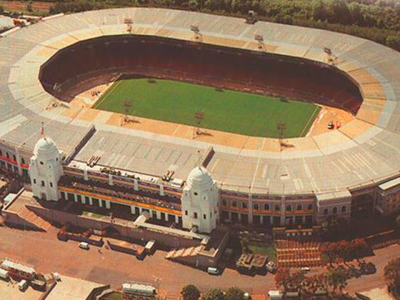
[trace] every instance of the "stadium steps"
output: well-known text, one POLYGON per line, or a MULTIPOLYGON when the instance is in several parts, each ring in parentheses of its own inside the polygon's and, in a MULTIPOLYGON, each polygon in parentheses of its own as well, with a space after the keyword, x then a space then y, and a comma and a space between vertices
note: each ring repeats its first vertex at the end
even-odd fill
POLYGON ((53 227, 50 223, 46 221, 30 210, 24 206, 25 207, 21 208, 18 214, 20 218, 21 218, 32 224, 40 229, 44 231, 48 231, 49 229, 53 227))

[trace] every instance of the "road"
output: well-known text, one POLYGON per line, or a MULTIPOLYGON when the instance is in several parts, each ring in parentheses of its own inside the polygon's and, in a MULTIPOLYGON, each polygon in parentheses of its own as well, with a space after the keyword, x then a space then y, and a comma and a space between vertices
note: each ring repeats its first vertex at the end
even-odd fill
MULTIPOLYGON (((236 270, 226 269, 221 276, 212 276, 200 270, 169 261, 165 259, 166 252, 159 250, 152 256, 146 257, 143 262, 130 255, 109 250, 92 246, 89 252, 78 248, 78 242, 73 241, 63 242, 58 240, 56 236, 57 229, 51 228, 49 232, 36 232, 0 227, 0 259, 7 257, 34 267, 38 271, 44 273, 53 272, 106 284, 111 284, 113 288, 119 289, 122 283, 130 280, 150 283, 157 285, 159 281, 159 289, 168 291, 171 295, 178 294, 183 286, 187 284, 194 284, 202 291, 206 291, 211 288, 218 287, 224 289, 234 286, 238 287, 252 294, 265 294, 270 290, 275 288, 273 275, 259 276, 252 277, 239 274, 236 270)), ((377 268, 377 274, 364 276, 358 279, 351 279, 345 290, 349 292, 362 291, 384 286, 383 269, 389 259, 400 256, 400 244, 375 251, 375 256, 365 259, 374 263, 377 268)), ((312 272, 318 272, 318 268, 312 272)))
POLYGON ((51 229, 48 233, 19 230, 4 227, 0 229, 0 259, 7 257, 34 267, 38 271, 44 273, 53 272, 101 283, 110 284, 115 288, 120 288, 122 283, 131 280, 146 282, 154 284, 159 280, 159 288, 178 294, 184 285, 194 283, 200 290, 204 291, 217 286, 221 288, 228 288, 235 285, 252 294, 264 294, 274 287, 274 279, 272 275, 261 276, 257 275, 253 277, 240 275, 237 271, 228 269, 220 276, 212 276, 203 271, 183 265, 169 261, 164 258, 167 252, 159 250, 153 255, 146 258, 142 261, 137 260, 134 256, 102 248, 100 253, 98 247, 92 246, 89 252, 78 248, 78 242, 73 241, 63 242, 58 240, 56 236, 56 229, 51 229))

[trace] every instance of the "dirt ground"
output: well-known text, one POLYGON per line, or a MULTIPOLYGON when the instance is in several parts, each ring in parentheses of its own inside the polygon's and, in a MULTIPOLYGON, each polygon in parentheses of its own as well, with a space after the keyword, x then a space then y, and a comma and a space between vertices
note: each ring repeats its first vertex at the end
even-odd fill
MULTIPOLYGON (((27 11, 27 1, 0 1, 0 6, 2 6, 5 10, 13 12, 23 12, 21 13, 33 14, 28 12, 27 11)), ((48 12, 50 8, 55 3, 47 2, 38 2, 34 1, 33 3, 32 1, 32 6, 34 13, 36 10, 39 14, 48 13, 48 12)))
MULTIPOLYGON (((226 289, 232 286, 236 286, 254 295, 253 299, 264 300, 268 291, 275 288, 274 276, 270 274, 263 276, 258 275, 254 277, 243 275, 234 270, 227 269, 219 276, 212 276, 203 271, 176 263, 171 262, 165 259, 166 252, 157 250, 155 254, 140 261, 130 255, 109 250, 92 246, 89 252, 78 248, 78 242, 73 241, 63 242, 58 240, 56 235, 57 229, 52 228, 47 232, 37 232, 1 227, 0 232, 0 259, 9 258, 33 267, 38 271, 43 273, 52 272, 58 272, 65 275, 105 284, 111 283, 112 287, 118 289, 125 281, 136 281, 154 284, 160 289, 162 294, 170 299, 176 299, 182 287, 190 283, 195 284, 202 292, 217 286, 222 289, 226 289)), ((400 255, 400 244, 376 250, 374 256, 366 258, 366 262, 372 261, 377 266, 377 273, 350 280, 345 290, 352 294, 357 291, 363 291, 385 287, 383 272, 385 266, 389 260, 400 255)), ((315 274, 321 272, 323 268, 313 268, 310 274, 315 274)))
MULTIPOLYGON (((277 139, 247 136, 214 130, 206 129, 200 129, 200 134, 196 134, 196 129, 190 126, 137 117, 129 117, 127 121, 122 114, 115 113, 98 110, 91 108, 106 90, 112 86, 112 84, 105 84, 93 88, 78 95, 69 103, 70 109, 64 111, 64 115, 70 117, 92 122, 99 122, 115 126, 122 126, 128 128, 160 134, 210 143, 237 148, 255 150, 261 150, 278 152, 282 150, 277 139)), ((335 130, 345 125, 356 117, 345 111, 337 108, 323 106, 319 113, 306 137, 310 137, 322 134, 331 131, 327 127, 328 123, 332 121, 335 125, 335 130)), ((287 139, 288 143, 290 144, 291 139, 287 139)), ((296 150, 292 148, 288 151, 296 150)))
POLYGON ((332 130, 338 129, 353 120, 354 116, 350 113, 341 109, 326 106, 322 106, 322 107, 311 128, 307 136, 313 136, 321 134, 328 132, 332 130), (331 121, 335 125, 335 129, 328 129, 327 126, 331 121))
POLYGON ((165 259, 167 252, 158 250, 151 256, 146 257, 142 262, 131 255, 101 248, 93 246, 87 251, 78 248, 79 243, 75 241, 62 242, 57 239, 57 231, 54 227, 47 232, 37 232, 1 227, 0 232, 0 259, 9 258, 28 265, 43 273, 54 272, 95 282, 107 284, 111 284, 113 288, 121 288, 122 283, 129 281, 135 281, 153 284, 159 283, 159 288, 169 295, 177 295, 183 286, 192 283, 196 284, 201 290, 205 291, 216 286, 226 289, 232 286, 237 286, 253 294, 264 294, 275 285, 273 275, 262 276, 258 275, 253 277, 240 275, 236 270, 227 269, 219 276, 213 276, 201 270, 175 263, 165 259))

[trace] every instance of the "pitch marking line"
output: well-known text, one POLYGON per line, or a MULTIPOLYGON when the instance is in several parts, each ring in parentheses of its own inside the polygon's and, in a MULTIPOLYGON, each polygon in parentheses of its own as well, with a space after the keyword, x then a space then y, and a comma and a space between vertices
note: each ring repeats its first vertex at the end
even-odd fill
MULTIPOLYGON (((303 129, 300 136, 303 137, 304 132, 308 126, 310 122, 310 121, 315 120, 316 116, 315 115, 316 111, 321 107, 317 106, 316 106, 314 110, 306 124, 303 129)), ((311 131, 312 127, 312 125, 309 130, 309 132, 311 131)))
POLYGON ((113 83, 113 84, 110 89, 105 92, 105 93, 109 93, 98 103, 95 103, 95 107, 97 107, 94 109, 98 109, 96 108, 101 105, 107 98, 108 100, 108 98, 116 88, 122 81, 122 80, 118 81, 117 83, 113 83))

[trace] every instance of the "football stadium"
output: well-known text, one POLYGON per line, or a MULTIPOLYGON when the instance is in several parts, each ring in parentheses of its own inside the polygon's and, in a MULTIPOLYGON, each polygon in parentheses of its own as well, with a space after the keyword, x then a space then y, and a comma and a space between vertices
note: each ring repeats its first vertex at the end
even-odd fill
MULTIPOLYGON (((386 47, 357 37, 321 30, 264 22, 247 24, 245 19, 174 10, 149 8, 123 8, 53 16, 25 28, 15 28, 0 35, 0 165, 28 179, 31 157, 59 148, 62 162, 55 194, 40 192, 42 200, 54 197, 139 214, 146 210, 152 218, 181 223, 184 215, 180 200, 186 187, 212 178, 218 188, 219 221, 270 227, 299 224, 316 225, 333 215, 348 219, 377 214, 386 215, 400 209, 400 54, 386 47), (41 131, 55 143, 41 139, 41 131)), ((42 181, 42 187, 53 182, 42 181)))

